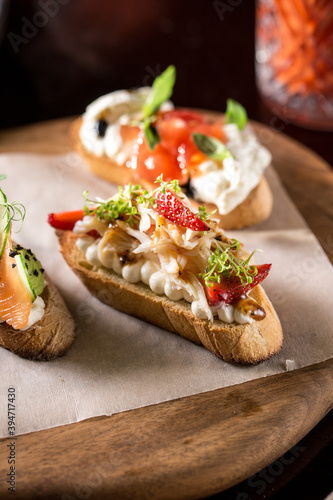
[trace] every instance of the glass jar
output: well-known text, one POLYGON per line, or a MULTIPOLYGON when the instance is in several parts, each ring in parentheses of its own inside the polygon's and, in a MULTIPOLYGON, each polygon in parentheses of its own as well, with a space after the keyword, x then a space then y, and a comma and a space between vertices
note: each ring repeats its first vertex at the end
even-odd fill
POLYGON ((258 87, 264 101, 273 113, 282 117, 286 120, 308 128, 327 130, 333 130, 333 0, 257 0, 256 15, 256 74, 258 87))

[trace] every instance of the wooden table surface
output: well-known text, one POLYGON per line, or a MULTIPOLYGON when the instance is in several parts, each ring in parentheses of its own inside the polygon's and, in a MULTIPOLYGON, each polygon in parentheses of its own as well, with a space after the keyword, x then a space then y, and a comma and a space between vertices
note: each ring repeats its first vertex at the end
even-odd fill
MULTIPOLYGON (((128 498, 187 499, 204 498, 236 485, 283 455, 295 445, 329 412, 333 404, 333 359, 299 370, 249 382, 239 385, 106 417, 95 418, 79 423, 17 437, 19 473, 15 499, 55 498, 72 499, 128 498)), ((273 153, 274 165, 291 197, 333 263, 333 175, 325 161, 300 144, 269 128, 256 124, 256 129, 260 139, 273 153)), ((0 152, 66 153, 70 151, 67 134, 70 118, 0 132, 0 152)), ((3 439, 0 448, 0 469, 2 478, 8 471, 6 444, 9 440, 3 439)), ((0 485, 0 498, 6 498, 6 485, 3 480, 0 485)), ((246 493, 236 496, 236 488, 234 498, 251 498, 246 493)))

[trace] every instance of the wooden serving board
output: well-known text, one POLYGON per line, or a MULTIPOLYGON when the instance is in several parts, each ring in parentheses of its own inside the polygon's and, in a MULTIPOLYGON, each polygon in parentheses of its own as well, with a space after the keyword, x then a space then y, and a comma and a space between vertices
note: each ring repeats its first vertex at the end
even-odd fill
MULTIPOLYGON (((298 370, 164 403, 125 412, 108 417, 93 418, 79 423, 33 433, 17 437, 19 486, 15 494, 16 499, 56 498, 69 499, 193 499, 206 497, 235 485, 269 464, 293 446, 317 424, 333 406, 333 358, 325 362, 298 370)), ((261 142, 267 145, 273 154, 274 165, 291 197, 333 263, 333 175, 328 165, 320 158, 305 147, 281 134, 262 125, 254 124, 261 142)), ((0 152, 25 152, 59 154, 71 151, 67 136, 70 119, 63 119, 0 133, 0 152)), ((6 438, 0 446, 0 473, 3 478, 8 472, 6 438)), ((7 498, 7 485, 3 480, 0 485, 0 498, 7 498)))

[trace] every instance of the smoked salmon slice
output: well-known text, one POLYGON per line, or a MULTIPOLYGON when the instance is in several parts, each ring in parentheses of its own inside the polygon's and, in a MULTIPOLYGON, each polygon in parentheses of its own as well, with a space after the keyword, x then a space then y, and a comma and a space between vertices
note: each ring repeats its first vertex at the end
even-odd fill
POLYGON ((15 329, 19 329, 24 327, 27 325, 32 304, 31 297, 22 282, 14 259, 9 255, 12 248, 12 243, 10 235, 8 235, 4 251, 0 261, 0 318, 15 329))

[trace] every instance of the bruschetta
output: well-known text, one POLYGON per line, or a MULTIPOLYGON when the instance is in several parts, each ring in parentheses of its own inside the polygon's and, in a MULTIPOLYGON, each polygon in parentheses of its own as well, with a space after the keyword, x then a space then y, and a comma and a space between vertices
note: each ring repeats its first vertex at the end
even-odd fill
MULTIPOLYGON (((0 188, 0 346, 7 349, 24 358, 35 360, 49 360, 64 355, 74 341, 74 322, 61 296, 45 272, 40 262, 31 250, 25 248, 13 242, 11 236, 12 221, 20 219, 23 223, 25 208, 17 202, 9 203, 4 193, 0 188)), ((4 180, 5 176, 0 176, 0 180, 4 180)))
POLYGON ((56 230, 63 256, 70 267, 79 277, 93 295, 114 308, 176 333, 193 342, 202 345, 225 361, 243 364, 256 364, 277 354, 282 347, 283 337, 281 325, 273 307, 260 284, 269 274, 271 264, 255 265, 251 263, 253 252, 248 255, 238 240, 228 238, 218 224, 202 205, 194 211, 188 198, 182 192, 177 180, 166 182, 159 176, 155 190, 148 191, 137 185, 130 184, 119 188, 118 194, 107 200, 90 200, 86 191, 86 204, 84 210, 50 214, 49 222, 56 230))
POLYGON ((216 217, 224 229, 245 227, 259 223, 268 218, 272 209, 272 194, 263 173, 272 160, 268 150, 259 143, 248 121, 245 109, 233 99, 228 100, 225 115, 184 109, 175 109, 170 101, 175 80, 175 67, 169 66, 154 82, 152 87, 116 91, 99 98, 88 106, 84 114, 73 123, 70 134, 73 146, 84 159, 93 173, 115 184, 138 183, 150 189, 155 179, 162 174, 166 181, 177 179, 184 192, 199 204, 204 203, 216 208, 216 217))

